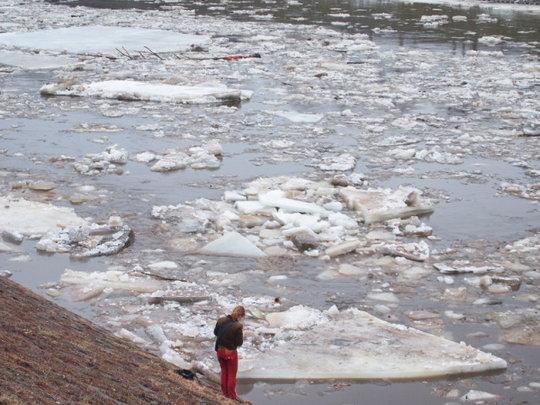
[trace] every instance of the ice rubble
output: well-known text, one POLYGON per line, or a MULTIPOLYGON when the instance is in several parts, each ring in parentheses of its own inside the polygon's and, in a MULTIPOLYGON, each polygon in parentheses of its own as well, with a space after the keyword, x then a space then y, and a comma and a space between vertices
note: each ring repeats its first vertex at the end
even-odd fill
POLYGON ((107 173, 110 174, 120 174, 124 171, 117 165, 123 165, 127 163, 128 157, 128 152, 124 149, 115 144, 107 148, 104 152, 98 153, 91 153, 87 154, 80 160, 73 163, 73 168, 81 174, 88 175, 87 176, 107 173))
POLYGON ((87 53, 118 54, 117 48, 132 51, 146 51, 145 46, 149 47, 155 52, 170 52, 187 50, 192 45, 204 45, 210 39, 206 36, 186 34, 156 29, 149 29, 113 26, 89 25, 49 29, 30 32, 9 32, 0 34, 0 45, 13 48, 32 49, 38 49, 79 54, 87 53))
MULTIPOLYGON (((432 211, 431 202, 421 197, 419 190, 413 188, 362 190, 351 186, 345 187, 334 186, 326 181, 316 182, 300 178, 281 177, 259 179, 247 184, 246 189, 226 192, 223 201, 200 199, 175 206, 154 206, 152 212, 152 217, 176 224, 176 230, 184 233, 221 234, 225 232, 242 232, 249 240, 249 244, 235 233, 235 243, 227 246, 229 255, 243 255, 255 246, 264 252, 280 245, 286 248, 299 250, 310 256, 318 256, 326 252, 330 258, 353 251, 363 244, 358 238, 360 231, 359 221, 363 220, 367 224, 392 218, 406 217, 432 211), (343 212, 343 205, 339 200, 343 197, 353 211, 343 212)), ((425 260, 429 254, 429 248, 425 242, 404 244, 374 241, 376 248, 384 254, 408 257, 414 260, 425 260)), ((399 235, 408 234, 401 231, 399 225, 394 222, 388 225, 396 229, 395 233, 399 235)), ((224 246, 219 238, 218 246, 224 246)), ((413 227, 411 234, 419 227, 413 227)), ((426 236, 421 231, 418 236, 426 236)), ((420 228, 425 231, 418 220, 420 228)))
POLYGON ((43 236, 49 232, 55 232, 67 228, 75 228, 81 226, 88 226, 87 221, 79 217, 72 208, 54 206, 54 205, 31 201, 9 195, 5 197, 0 196, 0 231, 5 231, 16 234, 19 233, 25 236, 34 238, 43 236))
POLYGON ((437 377, 507 368, 507 364, 504 360, 478 350, 463 343, 458 343, 401 325, 389 323, 357 309, 350 309, 339 312, 335 307, 318 315, 296 307, 280 315, 275 314, 270 319, 277 318, 282 321, 277 325, 293 327, 292 319, 303 329, 311 327, 307 332, 301 332, 292 339, 279 344, 265 352, 255 354, 250 358, 244 358, 240 365, 239 377, 243 379, 415 379, 437 377))
POLYGON ((153 162, 150 170, 160 172, 167 172, 186 168, 188 166, 194 169, 216 169, 220 167, 221 163, 220 157, 223 155, 223 149, 217 140, 212 140, 201 146, 194 146, 189 148, 185 151, 177 149, 171 149, 166 151, 161 155, 150 155, 146 151, 146 155, 138 154, 137 160, 142 161, 153 162))
POLYGON ((241 90, 229 88, 223 84, 192 86, 185 86, 127 80, 108 80, 83 84, 72 84, 66 83, 48 84, 41 87, 40 94, 50 96, 67 96, 90 97, 135 101, 150 101, 189 104, 201 104, 227 102, 231 101, 236 102, 250 99, 253 93, 248 90, 241 90))

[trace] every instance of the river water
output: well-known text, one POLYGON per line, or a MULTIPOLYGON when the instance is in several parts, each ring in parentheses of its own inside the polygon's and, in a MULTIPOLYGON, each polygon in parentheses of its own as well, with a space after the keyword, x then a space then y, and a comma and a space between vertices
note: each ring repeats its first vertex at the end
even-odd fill
MULTIPOLYGON (((133 245, 115 256, 76 260, 62 254, 36 254, 33 241, 24 241, 16 253, 0 254, 0 269, 12 271, 14 279, 74 311, 115 331, 123 327, 140 334, 141 325, 132 319, 136 315, 157 323, 175 320, 175 314, 142 310, 140 297, 114 293, 94 300, 78 301, 66 293, 56 296, 47 287, 54 287, 66 269, 89 272, 166 260, 178 262, 177 275, 214 288, 226 297, 281 297, 284 301, 324 309, 335 303, 339 308, 356 307, 371 311, 374 303, 365 297, 371 290, 389 285, 401 298, 387 318, 409 325, 408 311, 422 309, 442 314, 447 309, 466 314, 466 320, 456 321, 441 316, 440 323, 424 325, 427 330, 479 348, 487 344, 504 343, 493 353, 507 360, 510 368, 502 373, 420 382, 241 382, 238 393, 257 404, 442 404, 460 400, 445 397, 453 387, 461 396, 471 388, 499 395, 498 403, 536 403, 540 378, 540 352, 535 345, 505 343, 502 330, 493 320, 493 312, 538 307, 538 250, 509 257, 503 249, 506 244, 536 234, 540 227, 538 198, 522 198, 500 189, 503 182, 527 186, 538 181, 540 145, 538 136, 518 136, 529 125, 538 131, 539 13, 538 8, 480 4, 464 7, 439 4, 378 1, 156 1, 54 0, 28 3, 26 13, 5 5, 0 16, 0 31, 39 29, 52 25, 114 24, 140 26, 207 33, 215 44, 209 54, 259 52, 263 56, 257 64, 189 61, 171 68, 176 78, 203 82, 208 76, 255 91, 254 97, 232 113, 209 106, 169 106, 156 103, 96 102, 81 98, 40 98, 39 87, 72 74, 61 70, 2 70, 0 74, 0 181, 5 192, 17 181, 52 180, 57 188, 47 194, 21 190, 22 196, 64 205, 81 185, 94 186, 96 199, 74 207, 80 216, 101 219, 120 214, 136 233, 133 245), (301 255, 261 262, 252 259, 199 257, 173 248, 170 232, 150 217, 151 206, 175 204, 200 198, 219 200, 225 190, 237 189, 257 177, 299 176, 317 179, 328 177, 316 167, 321 158, 345 152, 354 154, 357 159, 353 172, 364 173, 373 187, 416 186, 438 201, 434 214, 422 220, 433 228, 432 250, 442 258, 448 248, 450 257, 487 261, 517 260, 530 266, 519 291, 496 296, 502 303, 496 306, 471 305, 471 300, 448 301, 443 297, 446 286, 433 273, 418 282, 402 283, 391 268, 369 281, 338 278, 323 281, 317 276, 333 264, 301 255), (129 160, 120 175, 85 176, 75 173, 71 166, 51 164, 50 159, 62 155, 78 157, 103 151, 107 145, 117 144, 132 154, 198 145, 209 136, 219 137, 225 153, 219 170, 184 170, 165 174, 151 171, 142 163, 129 160), (417 149, 439 146, 446 155, 460 157, 459 163, 418 160, 411 163, 387 155, 386 139, 413 139, 417 149), (372 51, 347 54, 330 32, 340 35, 364 34, 377 48, 372 51), (265 113, 275 109, 325 115, 324 120, 316 125, 292 123, 265 113), (80 123, 117 126, 120 131, 76 131, 80 123), (214 284, 210 270, 230 274, 237 284, 214 284), (294 142, 285 150, 266 146, 275 138, 294 142), (369 97, 373 94, 388 94, 393 103, 391 107, 369 97), (286 274, 288 278, 277 286, 267 282, 268 276, 286 274), (340 114, 345 109, 363 121, 340 114), (481 138, 452 140, 464 134, 481 138), (104 113, 110 111, 123 112, 112 118, 104 113), (175 26, 175 18, 187 25, 175 26), (143 127, 157 124, 150 132, 143 127), (406 116, 406 123, 394 121, 406 116)), ((81 77, 113 74, 166 80, 170 73, 159 60, 90 60, 81 77)), ((467 285, 458 275, 452 287, 467 285)), ((473 298, 483 294, 468 285, 473 298)))

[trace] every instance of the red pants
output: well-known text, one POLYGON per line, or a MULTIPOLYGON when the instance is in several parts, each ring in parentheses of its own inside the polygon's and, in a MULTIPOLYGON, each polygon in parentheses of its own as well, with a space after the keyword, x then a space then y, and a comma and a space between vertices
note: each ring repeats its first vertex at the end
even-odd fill
POLYGON ((221 369, 221 388, 224 395, 229 398, 233 399, 237 399, 236 388, 236 377, 238 366, 238 355, 236 351, 226 350, 228 349, 219 348, 217 352, 218 361, 219 361, 221 369))

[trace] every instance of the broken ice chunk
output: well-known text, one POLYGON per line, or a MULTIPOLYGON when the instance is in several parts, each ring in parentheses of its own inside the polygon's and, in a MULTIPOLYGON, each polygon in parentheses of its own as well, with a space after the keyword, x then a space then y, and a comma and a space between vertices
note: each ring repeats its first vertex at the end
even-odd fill
POLYGON ((409 187, 400 187, 394 191, 387 189, 378 189, 360 190, 353 187, 347 187, 339 190, 340 194, 350 209, 356 210, 362 214, 365 223, 369 224, 386 220, 393 218, 404 218, 416 215, 428 214, 433 212, 431 201, 421 197, 421 191, 415 188, 409 187))
POLYGON ((300 113, 293 111, 276 111, 272 114, 284 118, 292 122, 299 123, 314 123, 318 122, 323 118, 323 114, 316 114, 300 113))
POLYGON ((410 260, 419 261, 425 261, 429 257, 430 251, 429 245, 425 241, 421 241, 418 243, 411 243, 391 244, 387 244, 380 246, 379 251, 384 254, 395 256, 399 256, 404 257, 410 260))
POLYGON ((316 204, 287 198, 284 197, 285 193, 280 190, 275 190, 259 195, 259 202, 264 205, 270 207, 274 207, 282 209, 286 211, 295 213, 296 212, 302 213, 319 214, 323 216, 327 216, 328 212, 323 208, 316 204))
POLYGON ((208 255, 227 256, 254 257, 264 257, 266 254, 245 237, 237 232, 228 232, 219 238, 211 242, 199 250, 199 253, 208 255))
POLYGON ((76 85, 71 85, 63 83, 57 84, 48 84, 41 87, 40 94, 50 96, 67 96, 90 97, 135 101, 150 101, 189 104, 202 104, 229 101, 239 101, 251 98, 252 91, 231 89, 221 84, 210 86, 185 86, 125 80, 110 80, 76 85))
POLYGON ((266 319, 270 327, 272 328, 293 329, 300 330, 309 328, 324 321, 326 318, 321 312, 312 308, 300 305, 297 305, 284 312, 280 312, 270 313, 266 315, 266 319))
POLYGON ((319 164, 319 169, 326 171, 346 171, 354 169, 356 165, 356 158, 350 154, 344 153, 337 156, 325 157, 323 159, 323 163, 319 164))

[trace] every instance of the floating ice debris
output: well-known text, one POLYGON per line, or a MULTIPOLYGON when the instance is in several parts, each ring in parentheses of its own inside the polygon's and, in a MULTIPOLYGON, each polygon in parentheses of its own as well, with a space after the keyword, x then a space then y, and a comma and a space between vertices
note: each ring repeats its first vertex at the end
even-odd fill
POLYGON ((395 218, 404 218, 416 215, 427 214, 433 212, 431 201, 421 197, 421 191, 411 187, 400 187, 395 191, 388 189, 375 189, 361 190, 351 187, 346 187, 339 191, 349 208, 357 211, 361 213, 365 223, 369 224, 395 218))
POLYGON ((149 342, 133 333, 123 328, 118 331, 114 333, 114 335, 120 338, 126 339, 133 342, 134 343, 141 346, 148 346, 149 342))
POLYGON ((540 250, 540 234, 536 234, 536 235, 516 241, 511 244, 506 245, 505 248, 506 249, 513 253, 532 253, 540 250))
POLYGON ((34 191, 50 191, 56 188, 56 186, 53 182, 41 181, 33 181, 28 184, 28 188, 34 191))
POLYGON ((323 157, 323 162, 319 166, 320 169, 326 171, 346 171, 354 169, 356 165, 356 158, 350 154, 346 153, 333 157, 323 157))
POLYGON ((275 115, 296 123, 317 123, 323 118, 323 114, 314 114, 300 113, 293 111, 276 111, 272 113, 275 115))
POLYGON ((523 185, 504 182, 500 186, 500 190, 506 193, 514 195, 523 198, 533 200, 540 201, 540 183, 523 185))
POLYGON ((204 254, 222 256, 258 257, 263 257, 267 255, 246 238, 237 232, 228 232, 219 238, 211 242, 199 250, 199 253, 204 254))
POLYGON ((0 53, 0 65, 14 66, 26 70, 44 70, 55 69, 75 65, 77 61, 76 59, 65 56, 48 55, 41 53, 28 53, 17 51, 12 51, 2 50, 0 53))
POLYGON ((182 151, 177 149, 173 150, 169 150, 164 154, 160 156, 155 155, 151 161, 157 160, 151 167, 151 171, 166 172, 183 169, 189 166, 194 169, 215 169, 220 167, 221 161, 219 158, 223 152, 220 144, 216 141, 213 141, 206 144, 189 148, 187 151, 182 151))
POLYGON ((4 242, 0 240, 0 252, 11 252, 17 249, 12 245, 4 242))
POLYGON ((503 41, 503 39, 499 36, 483 36, 478 39, 478 42, 489 46, 494 46, 502 43, 503 41))
POLYGON ((515 310, 497 313, 495 315, 496 320, 503 330, 502 338, 509 343, 527 345, 540 346, 540 310, 533 308, 523 308, 515 310))
POLYGON ((128 152, 122 148, 118 148, 118 145, 112 145, 105 150, 104 152, 91 154, 86 154, 85 157, 78 161, 73 163, 73 168, 81 174, 88 175, 87 176, 107 173, 110 174, 120 174, 124 171, 117 165, 124 165, 128 159, 128 152))
POLYGON ((352 240, 354 241, 349 241, 336 245, 332 246, 327 249, 325 253, 330 257, 334 257, 349 253, 355 250, 363 245, 363 242, 359 240, 352 240))
POLYGON ((164 286, 164 282, 147 278, 131 276, 123 271, 113 270, 102 272, 91 272, 77 271, 66 269, 60 278, 60 282, 65 286, 72 288, 78 300, 85 300, 97 297, 103 293, 106 289, 124 291, 129 291, 137 293, 150 293, 158 290, 164 286))
POLYGON ((440 273, 445 274, 473 273, 474 274, 484 274, 490 272, 498 272, 502 271, 502 268, 495 266, 473 266, 469 264, 471 263, 458 261, 451 264, 451 265, 444 263, 434 263, 433 267, 437 269, 440 273))
POLYGON ((316 214, 327 216, 328 214, 325 209, 315 204, 287 198, 284 197, 285 193, 280 190, 276 190, 263 194, 259 194, 259 201, 263 206, 279 208, 289 212, 316 214))
POLYGON ((7 230, 4 230, 0 232, 0 234, 1 238, 7 242, 14 244, 21 244, 25 236, 18 232, 11 232, 7 230))
POLYGON ((266 314, 266 320, 271 328, 289 329, 302 330, 307 329, 324 321, 327 320, 323 313, 312 308, 300 305, 297 305, 284 312, 277 312, 266 314))
POLYGON ((92 257, 97 256, 110 255, 118 253, 128 245, 132 235, 132 231, 130 227, 121 223, 117 225, 110 221, 110 224, 100 225, 96 224, 92 224, 88 226, 73 227, 60 230, 50 231, 37 242, 36 249, 48 252, 69 253, 75 257, 92 257))
POLYGON ((373 300, 381 301, 391 303, 398 303, 399 301, 398 297, 394 294, 390 292, 383 292, 379 293, 371 293, 367 295, 367 298, 373 300))
POLYGON ((491 401, 501 398, 497 395, 495 395, 487 392, 476 390, 469 390, 468 392, 461 397, 461 401, 466 402, 487 401, 491 401))
POLYGON ((461 343, 457 343, 412 328, 383 321, 365 312, 353 309, 330 314, 327 321, 317 322, 315 327, 280 345, 263 353, 258 353, 251 359, 245 357, 241 363, 239 377, 245 379, 418 379, 486 371, 506 368, 507 364, 504 360, 461 343))
POLYGON ((232 89, 220 84, 209 86, 185 86, 126 80, 111 80, 84 84, 48 84, 41 87, 40 91, 41 95, 58 96, 67 96, 90 97, 135 101, 150 101, 189 104, 200 104, 247 100, 252 96, 252 91, 232 89))
POLYGON ((184 360, 180 355, 180 354, 173 349, 173 342, 168 339, 165 334, 163 330, 159 325, 154 324, 147 327, 146 330, 147 334, 158 344, 163 359, 183 369, 191 369, 191 364, 184 360))
POLYGON ((88 53, 92 54, 99 53, 119 55, 115 48, 127 49, 129 51, 146 51, 145 46, 149 47, 155 52, 162 52, 181 51, 189 49, 191 45, 205 45, 210 38, 200 35, 192 35, 162 30, 112 26, 88 25, 42 30, 30 32, 9 32, 0 34, 0 45, 17 48, 30 49, 38 49, 79 54, 88 53))
POLYGON ((119 132, 124 130, 115 125, 99 123, 94 123, 82 122, 75 126, 69 131, 76 132, 119 132))
POLYGON ((40 237, 51 231, 59 231, 65 228, 84 226, 89 225, 85 220, 76 215, 72 208, 54 206, 54 205, 31 201, 11 196, 3 197, 0 196, 0 231, 6 231, 15 234, 19 234, 29 237, 40 237))
POLYGON ((158 262, 155 262, 148 265, 149 268, 154 271, 167 270, 176 269, 178 268, 178 264, 172 261, 162 261, 158 262))

